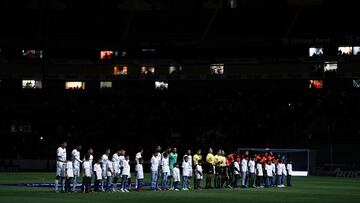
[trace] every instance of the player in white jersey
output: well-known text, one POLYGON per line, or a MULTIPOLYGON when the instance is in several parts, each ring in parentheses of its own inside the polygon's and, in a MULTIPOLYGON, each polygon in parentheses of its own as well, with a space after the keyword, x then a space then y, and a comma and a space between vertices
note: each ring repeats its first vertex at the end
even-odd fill
MULTIPOLYGON (((142 154, 144 150, 142 149, 144 148, 139 148, 138 152, 135 156, 135 161, 136 165, 139 164, 139 160, 142 159, 142 154)), ((138 181, 136 181, 135 186, 135 188, 138 188, 138 181)), ((137 173, 136 169, 135 172, 137 173)))
POLYGON ((100 190, 99 191, 100 185, 100 183, 102 179, 102 172, 101 163, 100 165, 101 160, 99 158, 94 165, 94 167, 93 171, 95 176, 94 189, 95 192, 99 192, 100 190))
POLYGON ((124 192, 129 192, 127 188, 128 186, 128 177, 130 173, 130 162, 129 164, 130 159, 129 155, 126 155, 125 159, 122 163, 122 168, 123 166, 122 173, 122 187, 121 191, 124 192))
POLYGON ((189 160, 188 169, 188 176, 187 178, 188 182, 187 186, 190 190, 191 189, 191 185, 190 184, 193 172, 193 168, 192 161, 193 163, 192 159, 193 160, 191 153, 191 150, 187 150, 186 154, 183 156, 183 160, 184 162, 186 156, 189 160))
POLYGON ((113 192, 113 177, 115 173, 114 174, 113 162, 110 160, 108 160, 107 163, 107 172, 106 187, 106 191, 109 192, 113 192))
POLYGON ((150 161, 151 165, 151 189, 154 191, 156 191, 158 186, 158 179, 159 169, 161 158, 158 151, 156 151, 153 155, 150 161))
POLYGON ((80 168, 82 161, 80 159, 80 151, 82 148, 82 146, 81 145, 77 145, 75 149, 73 150, 71 154, 72 154, 73 171, 74 172, 73 183, 73 191, 77 190, 76 189, 77 183, 77 178, 80 177, 80 168))
POLYGON ((250 160, 248 162, 249 175, 250 179, 249 183, 249 187, 255 188, 255 170, 256 166, 255 161, 255 156, 252 156, 250 160))
POLYGON ((101 190, 104 191, 105 180, 107 180, 107 163, 109 159, 109 156, 111 152, 110 149, 107 149, 103 155, 101 157, 102 174, 103 178, 102 179, 101 190))
POLYGON ((175 165, 173 169, 173 173, 174 185, 174 189, 175 191, 179 191, 178 189, 178 185, 181 179, 180 169, 179 168, 179 164, 177 163, 175 163, 175 165))
POLYGON ((58 192, 59 192, 59 179, 61 182, 61 191, 64 191, 65 182, 65 172, 67 160, 66 151, 67 142, 62 142, 60 146, 57 150, 56 155, 57 156, 56 161, 56 172, 55 187, 55 191, 58 192))
POLYGON ((118 150, 117 152, 113 154, 112 159, 114 173, 113 176, 113 182, 114 188, 112 189, 116 190, 116 188, 117 182, 120 177, 120 160, 121 150, 118 150))
POLYGON ((288 162, 286 166, 287 172, 287 186, 290 187, 292 186, 291 179, 293 171, 292 168, 292 161, 290 160, 288 160, 288 162))
POLYGON ((93 158, 94 160, 93 153, 93 149, 91 148, 89 148, 87 154, 84 156, 83 161, 83 163, 86 159, 86 156, 90 157, 89 158, 89 160, 91 172, 92 177, 94 175, 93 164, 93 158))
POLYGON ((136 191, 139 192, 143 192, 142 188, 144 185, 144 178, 143 163, 143 159, 141 158, 138 160, 139 162, 136 166, 135 168, 137 181, 135 182, 137 182, 137 186, 136 191))
POLYGON ((162 172, 162 184, 161 189, 163 190, 167 190, 168 188, 168 183, 167 185, 168 177, 170 172, 169 161, 167 152, 166 151, 163 155, 161 162, 162 172))
POLYGON ((195 177, 196 183, 195 181, 194 189, 199 190, 201 189, 201 181, 203 178, 203 170, 201 165, 201 161, 200 163, 199 161, 195 168, 195 177))
POLYGON ((274 158, 271 162, 272 172, 273 170, 273 176, 271 180, 271 187, 275 187, 275 183, 276 169, 275 160, 274 158))
POLYGON ((283 185, 283 180, 286 173, 286 168, 284 162, 283 164, 283 160, 280 160, 280 161, 277 166, 277 178, 278 178, 277 182, 277 186, 280 187, 285 187, 284 183, 283 185))
MULTIPOLYGON (((91 170, 93 167, 93 149, 91 148, 90 147, 86 155, 90 156, 89 157, 89 162, 91 165, 91 170)), ((85 157, 87 156, 84 156, 83 161, 85 161, 85 157)))
POLYGON ((139 164, 139 160, 142 159, 142 155, 144 150, 142 149, 144 148, 140 148, 138 152, 135 157, 135 160, 136 164, 139 164))
POLYGON ((66 166, 66 173, 65 188, 65 192, 72 192, 70 188, 70 186, 73 180, 74 176, 74 170, 72 161, 68 160, 70 161, 67 161, 66 166))
POLYGON ((256 176, 257 174, 256 182, 256 187, 259 188, 263 187, 262 183, 263 181, 263 167, 261 161, 262 160, 259 160, 256 166, 256 176))
POLYGON ((242 182, 242 186, 240 187, 244 188, 247 188, 246 182, 248 170, 248 156, 245 156, 241 161, 241 170, 242 182))
POLYGON ((188 183, 189 183, 188 178, 191 172, 191 167, 190 163, 193 162, 188 160, 191 160, 187 157, 189 156, 184 156, 184 160, 182 164, 183 179, 182 184, 182 190, 186 190, 185 191, 189 190, 188 183))
POLYGON ((84 167, 82 168, 83 174, 83 179, 81 192, 85 192, 87 193, 91 192, 91 178, 92 174, 91 169, 89 158, 89 155, 86 155, 85 158, 85 160, 82 165, 84 167))
POLYGON ((265 166, 266 178, 266 186, 264 187, 271 187, 271 183, 270 183, 273 176, 272 165, 271 167, 271 162, 272 161, 268 160, 265 166))
POLYGON ((240 178, 240 174, 241 172, 239 162, 236 158, 233 163, 233 170, 234 178, 233 187, 236 187, 234 188, 238 187, 238 182, 240 178))

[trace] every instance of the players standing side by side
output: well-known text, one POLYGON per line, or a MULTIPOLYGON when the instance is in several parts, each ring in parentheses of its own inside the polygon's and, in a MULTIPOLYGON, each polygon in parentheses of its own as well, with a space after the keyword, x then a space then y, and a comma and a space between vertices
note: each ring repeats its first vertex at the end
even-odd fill
MULTIPOLYGON (((167 190, 171 188, 178 191, 180 182, 182 182, 182 190, 190 190, 190 182, 189 178, 194 177, 194 190, 200 190, 204 171, 206 175, 206 180, 205 189, 211 188, 212 177, 216 174, 215 181, 215 188, 223 188, 224 186, 233 187, 237 187, 240 177, 242 178, 241 185, 244 188, 250 187, 262 188, 263 186, 270 187, 285 187, 284 182, 286 181, 286 186, 291 186, 292 168, 292 161, 282 158, 278 155, 274 156, 270 153, 250 155, 247 152, 242 155, 232 154, 225 155, 224 150, 219 150, 215 157, 211 148, 210 148, 206 157, 206 162, 202 163, 202 157, 200 148, 192 157, 190 150, 187 150, 183 158, 182 169, 177 162, 177 148, 169 148, 161 154, 159 152, 160 148, 159 146, 150 161, 151 165, 151 189, 155 191, 160 190, 167 190), (159 189, 158 182, 161 176, 161 184, 159 189)), ((110 149, 107 149, 100 159, 92 167, 93 151, 90 147, 87 153, 84 160, 80 160, 80 155, 81 145, 77 145, 75 149, 71 152, 72 156, 70 160, 66 160, 66 142, 63 142, 57 150, 57 180, 55 185, 56 191, 59 191, 59 183, 61 183, 61 191, 66 192, 74 191, 76 186, 76 182, 75 178, 80 176, 80 171, 82 171, 83 183, 81 189, 82 192, 91 192, 91 180, 94 173, 94 191, 99 192, 105 189, 109 192, 116 191, 114 185, 116 185, 117 179, 121 178, 121 192, 129 192, 131 183, 130 157, 125 155, 125 150, 119 150, 110 158, 110 149)), ((142 192, 144 186, 143 151, 142 147, 135 156, 136 191, 142 192)))
POLYGON ((59 180, 61 184, 61 192, 64 192, 65 190, 65 172, 67 160, 67 156, 66 151, 67 141, 66 143, 65 141, 61 143, 57 150, 56 155, 56 172, 55 187, 55 191, 58 192, 59 192, 59 180))

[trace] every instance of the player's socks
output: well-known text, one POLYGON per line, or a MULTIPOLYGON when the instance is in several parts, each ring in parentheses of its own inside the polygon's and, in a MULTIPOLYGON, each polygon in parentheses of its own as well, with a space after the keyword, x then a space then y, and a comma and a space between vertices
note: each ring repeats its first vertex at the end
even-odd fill
POLYGON ((77 178, 75 175, 73 182, 73 191, 77 190, 76 189, 77 183, 77 178))
POLYGON ((57 192, 58 191, 59 181, 57 178, 55 181, 55 191, 57 192))
POLYGON ((64 192, 65 190, 65 179, 63 178, 61 178, 60 182, 61 192, 64 192))
POLYGON ((104 191, 105 191, 104 188, 104 181, 101 181, 101 190, 104 191))
POLYGON ((128 190, 131 190, 131 179, 128 179, 128 190))

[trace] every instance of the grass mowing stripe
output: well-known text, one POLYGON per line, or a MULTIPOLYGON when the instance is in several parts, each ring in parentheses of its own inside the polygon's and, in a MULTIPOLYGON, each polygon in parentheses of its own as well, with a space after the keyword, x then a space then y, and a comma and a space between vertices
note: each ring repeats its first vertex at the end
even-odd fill
MULTIPOLYGON (((160 203, 180 203, 184 202, 209 203, 217 202, 222 203, 246 202, 259 203, 275 202, 284 203, 301 203, 305 202, 326 203, 347 202, 352 203, 356 203, 360 202, 360 179, 339 178, 331 177, 293 177, 294 187, 290 188, 252 189, 235 189, 231 190, 227 189, 216 190, 188 191, 173 192, 175 191, 158 192, 146 191, 143 193, 96 193, 86 194, 76 193, 66 194, 56 193, 50 188, 19 187, 9 186, 0 186, 0 202, 12 203, 12 202, 35 203, 86 203, 91 202, 102 203, 109 202, 140 203, 145 202, 149 203, 153 202, 160 203)), ((0 184, 33 183, 54 183, 54 173, 0 173, 0 184)), ((149 182, 149 174, 146 174, 147 178, 146 181, 149 182)))

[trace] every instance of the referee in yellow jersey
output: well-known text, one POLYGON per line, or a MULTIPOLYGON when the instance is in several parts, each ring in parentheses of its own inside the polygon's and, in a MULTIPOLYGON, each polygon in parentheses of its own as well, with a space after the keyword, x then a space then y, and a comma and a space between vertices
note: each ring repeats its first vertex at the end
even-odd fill
POLYGON ((206 157, 206 170, 207 174, 206 179, 205 189, 211 189, 211 183, 213 176, 214 178, 215 168, 215 156, 213 154, 213 149, 211 148, 209 148, 208 153, 206 157))

